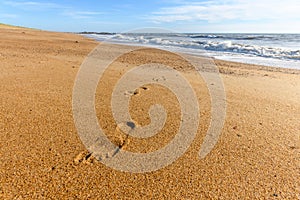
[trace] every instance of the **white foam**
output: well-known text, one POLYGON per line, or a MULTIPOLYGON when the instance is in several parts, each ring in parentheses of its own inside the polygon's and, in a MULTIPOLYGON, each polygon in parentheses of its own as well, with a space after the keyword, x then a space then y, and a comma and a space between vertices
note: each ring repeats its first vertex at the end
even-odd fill
POLYGON ((181 36, 155 35, 147 34, 143 35, 137 34, 118 34, 111 36, 90 35, 97 39, 108 40, 116 42, 131 44, 142 44, 148 46, 153 46, 169 50, 176 49, 182 52, 187 52, 201 55, 206 54, 216 58, 233 61, 246 62, 246 63, 268 65, 270 66, 283 67, 289 66, 291 68, 295 68, 300 69, 300 49, 295 49, 272 47, 263 45, 264 40, 260 41, 261 45, 248 42, 249 43, 242 42, 242 40, 248 39, 252 41, 256 39, 263 39, 267 38, 269 43, 273 36, 267 36, 260 35, 256 36, 246 35, 241 35, 235 41, 233 36, 211 35, 197 35, 192 37, 182 34, 181 36))

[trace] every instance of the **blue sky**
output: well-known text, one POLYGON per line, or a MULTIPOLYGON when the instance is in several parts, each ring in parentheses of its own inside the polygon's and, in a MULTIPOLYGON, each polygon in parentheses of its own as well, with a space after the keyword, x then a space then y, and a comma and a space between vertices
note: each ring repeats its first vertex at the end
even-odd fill
POLYGON ((295 0, 213 0, 150 0, 146 1, 130 0, 108 0, 104 1, 100 0, 83 1, 69 0, 54 0, 50 1, 38 0, 0 0, 0 23, 4 23, 55 31, 98 31, 121 32, 148 27, 156 27, 168 29, 178 32, 221 32, 288 33, 300 33, 300 0, 295 0))

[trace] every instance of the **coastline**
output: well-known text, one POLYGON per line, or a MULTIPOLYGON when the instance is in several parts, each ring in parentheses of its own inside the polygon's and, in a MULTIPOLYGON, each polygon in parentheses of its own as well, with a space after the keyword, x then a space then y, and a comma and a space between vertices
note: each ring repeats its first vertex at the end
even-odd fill
MULTIPOLYGON (((59 33, 20 28, 0 28, 0 60, 1 64, 0 75, 1 100, 0 115, 1 144, 0 153, 0 199, 25 198, 115 198, 126 197, 134 199, 165 198, 226 198, 230 199, 241 198, 267 198, 298 199, 300 192, 299 156, 300 150, 299 138, 300 130, 299 122, 300 116, 300 70, 259 66, 216 60, 219 67, 226 91, 227 113, 222 135, 214 150, 203 160, 193 159, 199 149, 208 126, 210 104, 205 85, 197 80, 194 73, 184 72, 194 85, 201 107, 201 124, 196 138, 187 152, 172 165, 154 172, 142 174, 134 174, 115 171, 88 156, 88 152, 81 142, 76 130, 72 114, 72 92, 75 79, 81 64, 90 51, 96 47, 99 43, 79 35, 64 33, 59 33)), ((127 148, 131 150, 143 150, 144 146, 152 148, 151 144, 160 141, 155 148, 169 140, 172 135, 165 138, 154 138, 151 143, 132 141, 127 148)), ((108 124, 107 130, 115 130, 109 120, 105 121, 106 112, 100 113, 98 108, 99 120, 108 124)), ((144 124, 149 119, 141 117, 138 111, 133 111, 133 115, 144 124)), ((136 63, 136 58, 129 56, 125 64, 136 63)), ((117 64, 111 72, 117 74, 121 66, 117 64)), ((112 140, 120 138, 114 132, 110 132, 112 140)), ((136 99, 137 107, 143 107, 143 101, 136 99)), ((166 93, 160 90, 153 95, 160 96, 166 93)), ((179 125, 170 123, 171 130, 179 125)), ((155 58, 156 50, 150 50, 155 58)), ((173 104, 165 102, 171 109, 173 104)))
POLYGON ((162 49, 173 52, 181 53, 185 53, 198 56, 207 56, 226 61, 233 62, 248 63, 248 64, 268 66, 295 69, 299 69, 299 55, 300 51, 297 50, 297 41, 300 35, 284 34, 284 38, 282 34, 243 34, 239 33, 231 34, 222 33, 218 34, 190 33, 165 34, 155 33, 151 34, 133 33, 121 33, 110 35, 98 33, 88 32, 86 33, 78 33, 80 34, 98 41, 109 41, 113 43, 136 46, 143 46, 162 49))

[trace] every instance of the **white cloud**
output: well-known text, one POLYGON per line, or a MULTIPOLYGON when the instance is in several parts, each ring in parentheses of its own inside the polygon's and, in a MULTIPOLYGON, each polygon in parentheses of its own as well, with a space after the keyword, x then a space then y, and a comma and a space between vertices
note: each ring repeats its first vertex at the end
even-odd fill
POLYGON ((0 15, 0 19, 14 19, 18 18, 18 15, 14 14, 2 13, 0 15))
POLYGON ((52 3, 39 2, 33 1, 4 1, 3 4, 15 7, 18 7, 22 9, 37 9, 41 10, 45 9, 62 8, 64 7, 58 4, 52 3))
POLYGON ((218 0, 216 1, 205 1, 200 3, 194 2, 180 1, 174 6, 166 7, 162 8, 156 12, 153 12, 148 18, 150 21, 158 23, 168 22, 185 21, 199 21, 216 22, 214 23, 222 22, 228 20, 237 20, 241 21, 252 20, 293 20, 300 19, 299 11, 300 9, 300 0, 254 0, 250 1, 240 0, 218 0))
POLYGON ((68 7, 60 4, 43 2, 31 1, 4 1, 3 4, 18 8, 20 9, 33 11, 37 11, 54 10, 62 15, 76 19, 82 19, 91 18, 98 15, 105 14, 101 12, 87 11, 80 11, 72 9, 72 7, 68 7))
POLYGON ((300 33, 300 30, 299 21, 278 21, 275 23, 276 24, 267 22, 259 23, 255 22, 251 23, 243 23, 243 22, 231 24, 221 23, 219 23, 199 25, 197 23, 189 24, 185 26, 176 26, 176 25, 172 27, 176 32, 187 32, 210 33, 300 33))
POLYGON ((81 19, 92 18, 96 16, 104 14, 103 12, 99 12, 87 11, 65 11, 61 14, 63 15, 71 17, 77 19, 81 19))

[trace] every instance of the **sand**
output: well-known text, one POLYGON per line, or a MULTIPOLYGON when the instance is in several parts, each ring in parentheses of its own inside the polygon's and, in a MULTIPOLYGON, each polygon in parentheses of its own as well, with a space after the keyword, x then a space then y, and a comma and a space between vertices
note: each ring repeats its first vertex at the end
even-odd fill
MULTIPOLYGON (((168 56, 168 61, 188 79, 195 90, 200 106, 200 120, 197 135, 187 152, 172 164, 157 171, 145 173, 120 172, 107 167, 90 156, 77 134, 72 113, 72 91, 76 76, 81 64, 90 51, 99 44, 95 41, 73 34, 49 32, 22 28, 13 28, 0 25, 0 96, 0 199, 156 199, 300 199, 300 71, 250 65, 216 60, 225 86, 227 108, 225 124, 217 145, 203 160, 196 159, 208 126, 211 104, 205 84, 188 65, 184 65, 175 56, 166 55, 158 50, 150 49, 122 57, 110 69, 107 73, 106 79, 112 82, 117 81, 126 67, 143 62, 150 62, 157 59, 164 62, 164 56, 168 56)), ((98 118, 108 137, 111 141, 129 151, 145 153, 159 149, 172 139, 179 125, 178 103, 174 95, 164 88, 150 85, 137 91, 130 104, 131 117, 141 125, 149 124, 148 109, 152 103, 159 102, 173 113, 168 119, 162 132, 152 138, 146 139, 129 138, 120 132, 112 118, 108 97, 113 85, 104 80, 99 85, 96 96, 96 109, 98 118), (150 96, 152 101, 146 101, 150 96)))

